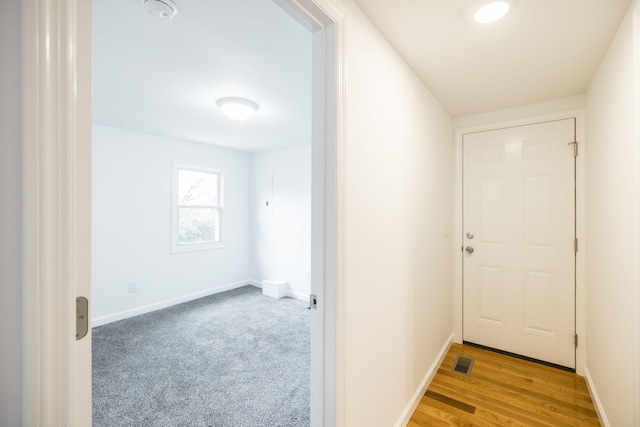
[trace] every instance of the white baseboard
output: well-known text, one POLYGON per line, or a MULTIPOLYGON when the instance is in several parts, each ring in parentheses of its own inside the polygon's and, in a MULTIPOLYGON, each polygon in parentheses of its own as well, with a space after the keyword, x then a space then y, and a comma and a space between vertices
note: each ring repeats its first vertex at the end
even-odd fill
MULTIPOLYGON (((289 297, 306 302, 310 302, 310 298, 309 294, 300 293, 296 292, 293 291, 289 288, 286 293, 286 296, 289 297)), ((253 279, 249 279, 246 283, 256 287, 258 288, 262 288, 262 282, 258 280, 253 279)))
POLYGON ((202 291, 179 297, 159 302, 101 317, 92 319, 91 324, 92 327, 100 326, 117 321, 165 308, 204 297, 234 289, 249 285, 255 285, 249 279, 212 288, 202 291))
POLYGON ((453 333, 446 341, 440 351, 436 359, 428 370, 425 376, 403 412, 398 420, 394 425, 394 427, 405 427, 409 422, 412 416, 442 363, 449 349, 453 342, 453 333))
POLYGON ((598 394, 587 366, 584 366, 584 375, 590 395, 598 416, 600 423, 602 427, 611 427, 606 415, 604 408, 598 394))
POLYGON ((247 283, 253 286, 258 288, 262 288, 262 283, 260 281, 252 279, 251 279, 247 281, 247 283))
POLYGON ((310 300, 310 295, 301 293, 294 292, 292 291, 288 291, 286 295, 292 298, 306 302, 309 302, 310 300))

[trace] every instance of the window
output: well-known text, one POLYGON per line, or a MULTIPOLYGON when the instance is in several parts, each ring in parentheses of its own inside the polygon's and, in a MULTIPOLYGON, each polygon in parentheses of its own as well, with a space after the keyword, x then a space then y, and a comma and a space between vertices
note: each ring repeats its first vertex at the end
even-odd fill
POLYGON ((219 171, 187 166, 174 166, 174 186, 173 245, 173 252, 182 252, 215 248, 222 246, 222 177, 219 171))

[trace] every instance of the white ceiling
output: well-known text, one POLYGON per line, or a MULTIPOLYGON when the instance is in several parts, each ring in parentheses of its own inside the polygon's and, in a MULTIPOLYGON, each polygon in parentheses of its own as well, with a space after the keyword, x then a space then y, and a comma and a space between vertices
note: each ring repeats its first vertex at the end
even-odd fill
POLYGON ((488 111, 585 93, 590 82, 632 0, 519 0, 504 20, 482 26, 471 21, 467 15, 468 9, 475 5, 490 2, 486 0, 355 0, 431 91, 454 117, 488 111))
MULTIPOLYGON (((174 20, 165 24, 147 15, 140 0, 94 0, 94 24, 93 114, 94 122, 182 139, 213 144, 250 152, 310 143, 311 123, 311 36, 307 31, 270 0, 175 0, 179 11, 174 20), (227 95, 250 98, 260 105, 257 114, 246 122, 233 122, 224 117, 214 102, 227 95)), ((454 117, 560 98, 584 93, 632 0, 519 0, 504 20, 484 26, 471 22, 467 15, 470 7, 484 0, 355 0, 446 108, 454 117)))
POLYGON ((311 143, 311 34, 270 0, 175 0, 179 12, 172 21, 166 23, 149 16, 139 0, 93 0, 94 15, 93 66, 93 122, 181 139, 213 144, 251 152, 311 143), (256 114, 246 122, 235 122, 227 119, 216 105, 216 100, 226 96, 245 97, 257 102, 260 107, 256 114))

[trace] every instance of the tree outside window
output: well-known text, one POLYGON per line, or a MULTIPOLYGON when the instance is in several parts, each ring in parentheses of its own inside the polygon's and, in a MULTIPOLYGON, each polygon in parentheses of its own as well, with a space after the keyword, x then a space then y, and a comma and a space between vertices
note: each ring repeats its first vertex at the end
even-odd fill
POLYGON ((179 166, 175 168, 174 223, 174 252, 204 249, 219 247, 222 241, 221 231, 222 207, 221 175, 219 171, 215 171, 183 166, 179 166))

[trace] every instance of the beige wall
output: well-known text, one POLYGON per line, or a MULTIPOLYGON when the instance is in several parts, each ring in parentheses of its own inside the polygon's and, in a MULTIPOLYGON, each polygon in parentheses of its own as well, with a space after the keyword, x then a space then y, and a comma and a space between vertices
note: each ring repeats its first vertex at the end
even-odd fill
POLYGON ((634 61, 634 38, 633 15, 630 11, 622 24, 588 91, 587 160, 587 347, 587 376, 591 382, 610 426, 627 426, 638 425, 634 419, 638 396, 634 396, 637 379, 638 356, 636 352, 639 338, 638 324, 640 276, 640 200, 638 136, 635 132, 639 115, 638 107, 635 103, 633 87, 637 87, 639 70, 634 61))
POLYGON ((346 16, 347 68, 346 215, 346 402, 346 426, 389 427, 397 423, 437 356, 452 334, 452 259, 451 236, 443 237, 443 222, 451 227, 452 201, 453 129, 449 115, 357 7, 345 0, 339 3, 346 16))

